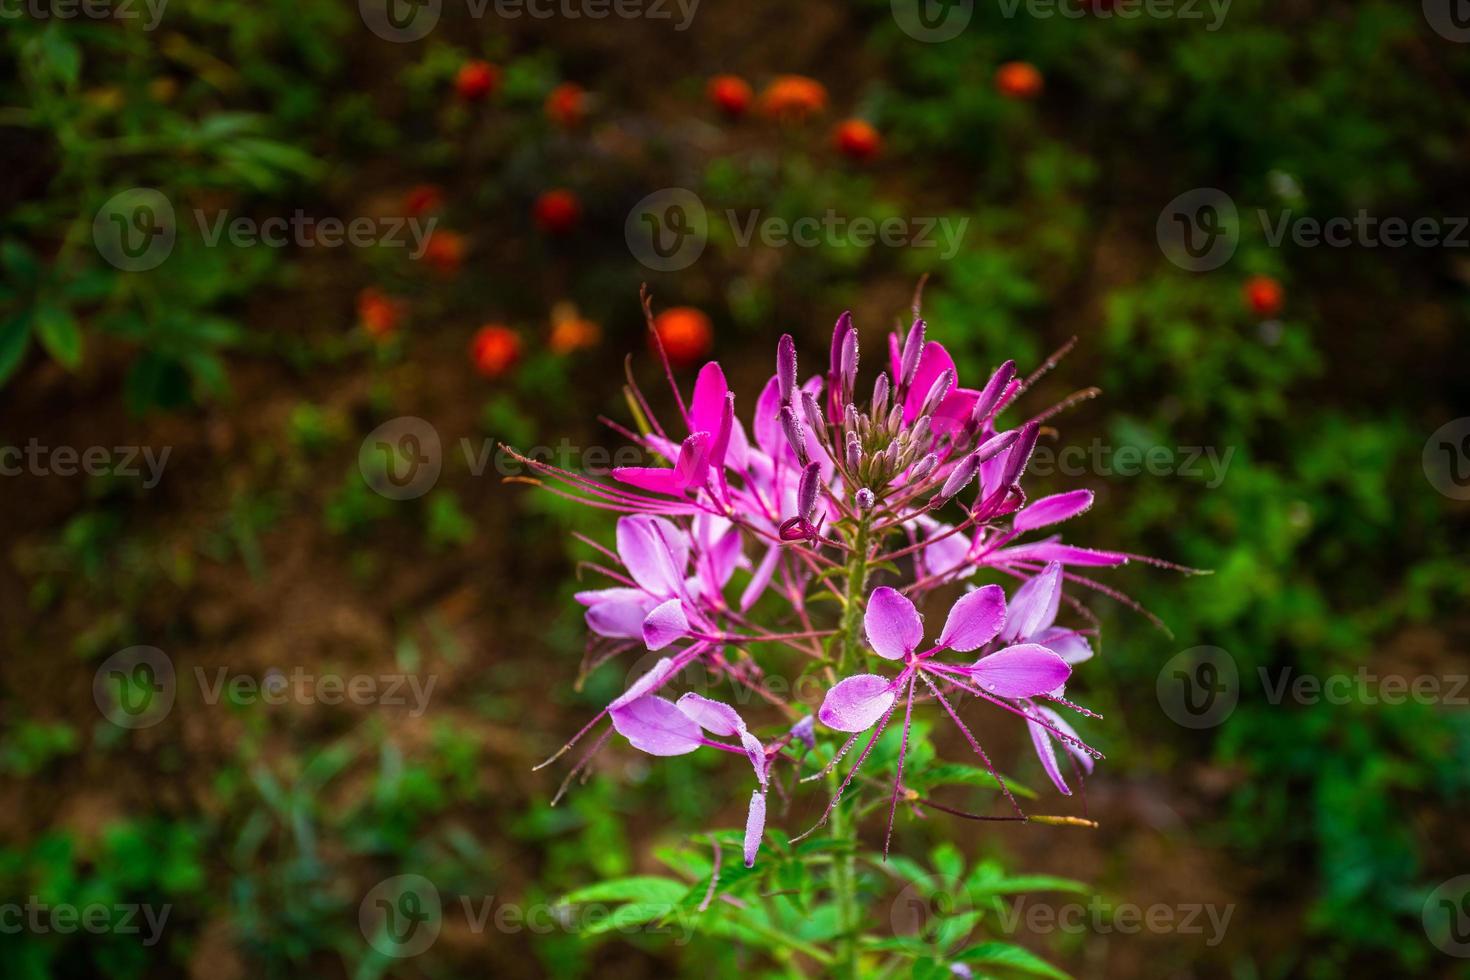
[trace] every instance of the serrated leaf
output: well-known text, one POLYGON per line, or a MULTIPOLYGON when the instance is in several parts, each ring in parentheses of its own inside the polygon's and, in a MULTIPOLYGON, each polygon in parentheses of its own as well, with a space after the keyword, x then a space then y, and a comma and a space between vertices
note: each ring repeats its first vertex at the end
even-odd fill
POLYGON ((1000 942, 987 942, 968 948, 955 955, 954 959, 959 962, 984 964, 1003 967, 1030 975, 1051 978, 1055 980, 1071 980, 1070 976, 1024 948, 1013 944, 1000 942))

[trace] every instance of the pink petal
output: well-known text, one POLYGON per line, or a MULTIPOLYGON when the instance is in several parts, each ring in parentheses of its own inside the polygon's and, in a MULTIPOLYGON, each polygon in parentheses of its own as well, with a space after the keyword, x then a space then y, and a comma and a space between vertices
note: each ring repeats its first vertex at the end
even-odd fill
POLYGON ((878 655, 891 660, 901 659, 914 650, 923 639, 923 622, 912 602, 896 590, 885 585, 875 589, 870 595, 864 621, 867 638, 878 655))
POLYGON ((757 400, 754 418, 754 433, 756 444, 772 459, 780 458, 782 450, 789 451, 781 425, 779 416, 780 406, 779 380, 773 375, 763 389, 757 400))
POLYGON ((1002 549, 994 553, 994 558, 1008 560, 1054 561, 1062 564, 1086 567, 1114 567, 1128 564, 1129 555, 1066 545, 1053 540, 1002 549))
POLYGON ((769 584, 776 570, 782 551, 782 545, 773 543, 755 570, 750 581, 742 593, 740 601, 740 608, 742 612, 748 611, 759 599, 769 584))
POLYGON ((999 632, 1005 621, 1006 611, 1004 593, 1000 586, 991 584, 964 595, 952 607, 938 642, 942 646, 961 652, 973 651, 993 639, 999 632))
POLYGON ((672 756, 686 754, 700 747, 700 727, 676 708, 673 703, 655 696, 644 696, 610 711, 613 727, 639 750, 655 756, 672 756))
POLYGON ((683 578, 682 564, 677 566, 669 545, 669 523, 656 518, 644 516, 621 517, 617 522, 616 538, 619 557, 637 584, 650 593, 659 597, 666 597, 677 593, 683 578))
POLYGON ((1079 489, 1038 499, 1018 512, 1013 519, 1013 529, 1017 532, 1023 532, 1065 521, 1089 509, 1094 501, 1094 492, 1084 489, 1079 489))
POLYGON ((681 496, 681 489, 676 479, 675 470, 663 467, 617 467, 612 470, 612 476, 614 480, 652 492, 672 496, 681 496))
POLYGON ((746 730, 746 725, 734 708, 725 703, 706 698, 691 692, 683 695, 677 702, 677 707, 687 716, 703 729, 721 737, 730 737, 746 730))
POLYGON ((1033 641, 1047 647, 1055 652, 1071 666, 1088 660, 1094 655, 1087 638, 1077 631, 1058 627, 1052 627, 1044 630, 1032 637, 1033 641))
POLYGON ((1054 561, 1017 590, 1011 602, 1006 625, 1001 635, 1008 642, 1032 637, 1052 624, 1058 612, 1061 592, 1061 566, 1054 561))
MULTIPOLYGON (((919 361, 919 365, 906 397, 904 407, 904 422, 911 422, 917 418, 919 409, 934 383, 945 370, 956 370, 953 360, 942 345, 934 341, 925 342, 919 361)), ((958 378, 957 371, 953 377, 958 378)))
POLYGON ((1054 784, 1062 794, 1070 796, 1070 790, 1065 782, 1059 767, 1052 736, 1042 725, 1028 719, 1027 726, 1037 755, 1045 771, 1054 784))
POLYGON ((701 487, 707 481, 710 463, 710 449, 713 435, 708 431, 697 431, 687 438, 682 445, 674 469, 674 479, 680 493, 687 489, 701 487))
POLYGON ((625 692, 609 704, 609 709, 615 709, 632 702, 660 687, 678 672, 675 659, 665 657, 659 659, 653 667, 631 684, 625 692))
POLYGON ((936 436, 943 437, 964 427, 969 421, 980 393, 971 389, 955 388, 943 399, 931 418, 931 429, 936 436))
POLYGON ((871 674, 859 674, 845 678, 828 691, 817 717, 824 725, 835 730, 849 732, 862 732, 872 727, 896 701, 896 686, 886 678, 871 674))
POLYGON ((744 859, 746 868, 753 867, 764 831, 766 816, 766 796, 760 791, 754 791, 749 806, 744 842, 744 859))
POLYGON ((1065 683, 1072 670, 1055 652, 1037 644, 1019 644, 981 658, 966 671, 980 689, 999 697, 1012 698, 1030 697, 1052 692, 1065 683))
POLYGON ((768 763, 764 747, 757 737, 747 730, 742 730, 739 735, 747 757, 754 769, 762 789, 766 788, 768 780, 768 763))
MULTIPOLYGON (((1057 712, 1047 707, 1040 705, 1034 705, 1036 712, 1047 722, 1060 732, 1080 742, 1083 741, 1074 728, 1057 712)), ((1075 759, 1085 772, 1092 774, 1094 767, 1094 756, 1075 745, 1067 742, 1062 742, 1064 750, 1075 759)))
POLYGON ((689 422, 691 431, 716 432, 719 427, 729 389, 725 376, 718 362, 710 361, 702 367, 696 380, 689 408, 689 422))
POLYGON ((646 617, 642 625, 642 636, 648 649, 654 651, 659 650, 689 634, 689 625, 680 599, 670 599, 654 608, 646 617))
POLYGON ((655 600, 638 590, 616 590, 633 593, 633 598, 615 598, 592 605, 586 610, 585 619, 589 628, 598 635, 611 638, 640 639, 643 635, 643 623, 655 600))

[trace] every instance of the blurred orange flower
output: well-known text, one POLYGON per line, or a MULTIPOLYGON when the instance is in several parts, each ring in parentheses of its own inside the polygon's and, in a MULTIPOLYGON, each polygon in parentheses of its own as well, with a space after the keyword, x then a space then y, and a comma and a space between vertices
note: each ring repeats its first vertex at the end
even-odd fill
POLYGON ((1246 280, 1242 288, 1243 296, 1249 309, 1258 316, 1271 317, 1279 313, 1284 304, 1284 288, 1275 278, 1263 275, 1255 275, 1246 280))
POLYGON ((490 95, 499 86, 500 72, 497 67, 484 60, 470 60, 460 67, 455 79, 456 92, 462 100, 473 102, 478 102, 490 95))
POLYGON ((574 128, 581 124, 586 115, 586 92, 581 86, 573 82, 565 82, 556 86, 549 94, 545 102, 545 111, 549 119, 555 124, 567 129, 574 128))
POLYGON ((411 188, 405 193, 402 205, 405 217, 415 217, 438 211, 442 208, 444 200, 442 189, 435 184, 420 184, 411 188))
POLYGON ((533 208, 534 219, 542 230, 553 235, 565 234, 575 227, 581 217, 581 205, 576 195, 568 190, 559 188, 546 191, 537 198, 533 208))
POLYGON ((659 314, 654 321, 654 330, 671 363, 677 366, 688 366, 708 355, 712 345, 713 333, 711 322, 703 312, 693 307, 673 307, 659 314))
POLYGON ((471 340, 470 357, 475 370, 488 378, 497 378, 509 371, 519 359, 521 352, 520 338, 513 330, 501 324, 488 324, 479 329, 471 340))
POLYGON ((839 124, 834 131, 833 142, 839 152, 853 160, 862 161, 870 160, 878 154, 882 146, 882 139, 875 127, 863 119, 848 119, 839 124))
POLYGON ((1020 100, 1028 100, 1037 97, 1043 89, 1043 78, 1039 70, 1032 64, 1021 61, 1013 61, 1001 65, 996 72, 995 83, 1000 93, 1009 98, 1020 100))
POLYGON ((761 96, 761 108, 768 116, 789 121, 803 121, 810 116, 824 111, 827 103, 827 89, 819 82, 806 76, 794 75, 783 75, 777 77, 768 84, 761 96))
POLYGON ((452 275, 458 272, 466 250, 466 243, 463 236, 455 232, 447 230, 435 230, 430 233, 425 241, 422 259, 441 274, 452 275))
POLYGON ((741 77, 727 74, 713 77, 707 85, 707 97, 715 106, 728 116, 735 118, 742 116, 748 111, 753 97, 751 86, 741 77))
POLYGON ((552 324, 549 346, 553 354, 566 355, 579 349, 593 347, 601 341, 601 327, 596 322, 583 318, 572 303, 558 303, 553 308, 551 316, 552 324))
POLYGON ((359 292, 357 299, 357 313, 359 325, 371 336, 380 340, 387 338, 396 332, 401 323, 405 310, 404 302, 388 295, 375 287, 366 287, 359 292))

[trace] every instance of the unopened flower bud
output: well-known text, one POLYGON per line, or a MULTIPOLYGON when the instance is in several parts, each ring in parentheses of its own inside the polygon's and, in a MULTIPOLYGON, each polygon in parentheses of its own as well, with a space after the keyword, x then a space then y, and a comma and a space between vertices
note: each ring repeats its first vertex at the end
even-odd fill
POLYGON ((987 440, 977 449, 975 454, 981 463, 986 462, 1008 448, 1016 441, 1021 431, 1012 429, 999 433, 987 440))
POLYGON ((825 432, 825 420, 817 397, 811 391, 802 391, 801 400, 806 423, 814 432, 821 433, 825 432))
POLYGON ((978 426, 983 425, 994 412, 1004 392, 1016 375, 1016 363, 1012 360, 1008 360, 997 369, 980 393, 972 412, 971 421, 978 426))
POLYGON ((778 342, 777 361, 777 374, 780 398, 783 405, 790 403, 794 392, 797 367, 797 356, 794 341, 790 334, 783 334, 778 342))
POLYGON ((931 427, 930 416, 925 415, 918 418, 908 431, 910 441, 913 445, 922 446, 928 441, 931 435, 931 427))
POLYGON ((1008 487, 1015 484, 1023 473, 1038 439, 1040 424, 1034 421, 1023 426, 1008 456, 1004 473, 1001 480, 1001 487, 1008 487))
POLYGON ((972 453, 960 461, 946 479, 940 490, 931 500, 931 504, 936 506, 945 502, 952 498, 964 489, 975 478, 980 464, 976 453, 972 453))
POLYGON ((921 406, 919 414, 924 415, 933 415, 948 393, 954 381, 954 373, 953 369, 946 368, 934 382, 927 393, 921 406))
POLYGON ((938 464, 938 456, 933 453, 928 453, 917 462, 912 469, 910 477, 914 482, 921 481, 934 471, 938 464))
POLYGON ((905 389, 912 382, 920 361, 925 337, 925 324, 923 320, 915 318, 904 344, 901 357, 899 376, 899 387, 905 389))
POLYGON ((810 462, 804 469, 801 476, 798 489, 798 514, 809 523, 815 515, 820 475, 820 465, 816 462, 810 462))
POLYGON ((790 730, 791 736, 809 750, 814 749, 816 745, 815 734, 815 720, 813 716, 807 715, 795 723, 790 730))
POLYGON ((889 379, 886 372, 880 372, 875 382, 872 400, 871 413, 874 418, 881 418, 887 412, 890 387, 889 379))
POLYGON ((849 432, 845 448, 845 458, 848 469, 851 473, 856 473, 862 462, 862 453, 858 434, 849 432))
POLYGON ((865 513, 871 510, 875 505, 876 501, 872 490, 865 487, 859 489, 855 495, 855 501, 857 508, 860 513, 865 513))
POLYGON ((783 405, 780 411, 780 420, 787 439, 796 455, 799 462, 804 466, 810 461, 804 432, 801 423, 791 405, 783 405))
POLYGON ((843 341, 840 359, 840 373, 841 387, 844 394, 849 396, 853 390, 857 374, 859 358, 858 337, 856 329, 850 329, 843 341))

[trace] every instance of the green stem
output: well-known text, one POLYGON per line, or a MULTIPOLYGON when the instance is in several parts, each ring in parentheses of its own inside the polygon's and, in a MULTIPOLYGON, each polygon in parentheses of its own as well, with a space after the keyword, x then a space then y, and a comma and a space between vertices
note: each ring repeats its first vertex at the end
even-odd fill
MULTIPOLYGON (((857 836, 856 823, 843 806, 834 807, 831 819, 832 835, 844 848, 834 858, 833 885, 838 905, 840 932, 834 974, 846 980, 855 980, 858 976, 857 945, 859 925, 856 866, 857 836)), ((844 593, 844 609, 840 630, 839 674, 846 676, 858 657, 859 628, 869 560, 869 518, 861 518, 854 537, 844 593)), ((828 791, 835 796, 840 785, 835 767, 827 776, 828 791)))

